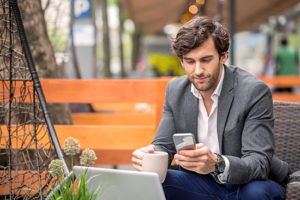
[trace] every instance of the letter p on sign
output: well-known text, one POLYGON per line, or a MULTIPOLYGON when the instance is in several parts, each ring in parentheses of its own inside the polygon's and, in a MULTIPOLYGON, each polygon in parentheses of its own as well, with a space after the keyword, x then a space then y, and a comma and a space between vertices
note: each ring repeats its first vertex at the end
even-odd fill
POLYGON ((75 17, 79 17, 85 13, 88 12, 90 8, 90 4, 88 0, 73 0, 75 1, 74 4, 74 13, 75 17))

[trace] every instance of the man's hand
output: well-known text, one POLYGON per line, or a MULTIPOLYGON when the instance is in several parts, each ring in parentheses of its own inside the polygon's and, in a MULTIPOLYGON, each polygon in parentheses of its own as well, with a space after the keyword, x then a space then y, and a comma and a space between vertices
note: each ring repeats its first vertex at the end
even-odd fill
POLYGON ((150 144, 149 146, 138 149, 133 152, 132 157, 132 166, 138 171, 142 171, 142 153, 144 152, 153 153, 156 149, 156 147, 154 145, 150 144))
POLYGON ((208 174, 214 171, 215 171, 215 165, 217 161, 217 155, 211 152, 209 148, 202 143, 198 143, 200 144, 196 144, 196 149, 194 150, 183 150, 178 152, 175 156, 175 162, 182 167, 190 171, 192 171, 196 172, 200 174, 208 174))

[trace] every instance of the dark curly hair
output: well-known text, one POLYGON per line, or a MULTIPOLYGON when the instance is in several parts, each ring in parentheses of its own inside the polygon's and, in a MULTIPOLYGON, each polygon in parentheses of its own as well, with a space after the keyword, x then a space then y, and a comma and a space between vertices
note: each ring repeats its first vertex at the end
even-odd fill
POLYGON ((196 48, 200 46, 205 41, 210 37, 213 39, 215 47, 218 52, 219 56, 228 51, 229 45, 230 44, 229 39, 229 34, 227 30, 218 22, 211 19, 207 17, 195 16, 181 27, 178 32, 175 39, 172 42, 171 48, 172 52, 176 55, 182 60, 183 55, 196 48))

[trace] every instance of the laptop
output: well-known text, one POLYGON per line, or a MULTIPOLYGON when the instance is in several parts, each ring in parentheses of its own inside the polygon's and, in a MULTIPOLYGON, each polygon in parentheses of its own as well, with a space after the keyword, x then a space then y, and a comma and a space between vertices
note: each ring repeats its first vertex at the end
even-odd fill
POLYGON ((86 178, 87 184, 87 188, 91 191, 95 191, 98 186, 102 188, 100 195, 96 200, 165 200, 163 189, 158 176, 156 173, 146 172, 142 172, 126 170, 111 169, 90 167, 74 166, 74 172, 77 179, 79 180, 81 175, 87 168, 86 178))

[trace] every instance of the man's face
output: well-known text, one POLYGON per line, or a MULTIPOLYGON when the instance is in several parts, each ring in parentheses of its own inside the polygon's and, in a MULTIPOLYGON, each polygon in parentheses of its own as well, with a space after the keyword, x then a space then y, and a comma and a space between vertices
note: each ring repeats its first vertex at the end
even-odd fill
POLYGON ((223 68, 221 67, 227 59, 227 53, 225 53, 220 57, 214 45, 213 39, 210 37, 200 46, 183 55, 182 60, 182 64, 190 80, 202 95, 211 95, 217 86, 220 80, 223 68))

